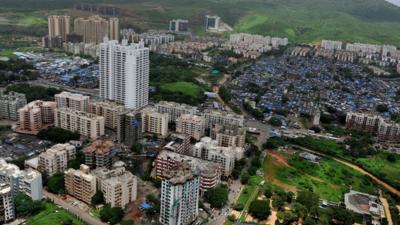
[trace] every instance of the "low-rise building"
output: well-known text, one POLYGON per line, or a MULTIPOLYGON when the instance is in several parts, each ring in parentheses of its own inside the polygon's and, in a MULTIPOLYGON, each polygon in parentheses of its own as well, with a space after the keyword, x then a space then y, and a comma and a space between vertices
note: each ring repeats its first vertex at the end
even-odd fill
POLYGON ((199 139, 204 136, 205 128, 205 121, 204 117, 188 114, 182 114, 176 121, 176 132, 190 135, 192 137, 197 140, 201 140, 199 139))
POLYGON ((162 178, 165 171, 169 171, 170 170, 177 167, 183 163, 189 164, 193 172, 200 176, 200 190, 203 192, 210 189, 215 187, 219 184, 222 173, 220 164, 215 163, 204 160, 186 155, 178 154, 178 153, 165 150, 160 152, 155 161, 155 166, 156 176, 162 178))
POLYGON ((192 154, 195 157, 214 162, 220 164, 223 170, 223 176, 229 176, 234 168, 235 160, 239 160, 239 159, 243 158, 244 152, 244 148, 236 147, 224 147, 218 146, 217 141, 213 140, 209 137, 203 137, 199 142, 195 144, 192 154))
POLYGON ((72 196, 88 204, 90 204, 93 196, 96 192, 96 177, 90 174, 90 169, 88 166, 81 164, 79 171, 71 168, 64 172, 64 176, 66 192, 72 196))
POLYGON ((380 224, 379 222, 382 218, 386 217, 385 216, 384 208, 380 201, 378 197, 365 193, 358 192, 351 190, 350 192, 345 194, 344 197, 344 201, 346 208, 346 209, 358 214, 371 216, 373 220, 378 222, 379 223, 372 223, 375 224, 380 224))
POLYGON ((29 196, 34 200, 41 200, 43 197, 42 186, 43 188, 42 182, 42 178, 41 173, 31 169, 21 170, 20 171, 19 167, 13 164, 7 163, 4 159, 0 158, 0 181, 6 183, 10 185, 14 196, 18 193, 22 192, 29 196))
POLYGON ((346 128, 350 129, 361 130, 367 131, 373 133, 377 132, 380 123, 382 119, 380 116, 367 114, 360 113, 348 112, 346 118, 346 128))
POLYGON ((181 117, 181 115, 188 114, 194 115, 198 112, 197 107, 192 106, 185 104, 175 103, 177 102, 159 101, 155 106, 158 112, 161 113, 168 113, 169 115, 169 122, 175 122, 177 119, 181 117))
POLYGON ((105 121, 105 127, 111 129, 116 130, 118 125, 118 116, 126 110, 124 106, 110 101, 100 101, 98 102, 91 102, 89 107, 90 111, 89 112, 97 115, 100 116, 104 117, 105 121))
POLYGON ((211 136, 213 139, 217 140, 218 145, 224 147, 244 147, 245 145, 246 129, 241 127, 236 127, 238 128, 230 129, 229 127, 218 125, 216 125, 210 130, 211 136))
POLYGON ((87 112, 89 112, 89 104, 90 98, 89 96, 85 96, 81 94, 78 94, 65 91, 55 95, 55 99, 57 106, 57 108, 69 108, 73 110, 87 112))
POLYGON ((17 121, 19 116, 18 111, 21 108, 27 104, 27 101, 25 95, 26 94, 22 94, 14 92, 10 92, 6 95, 4 95, 0 94, 0 119, 6 119, 10 120, 17 121))
POLYGON ((75 159, 76 150, 74 146, 69 144, 56 144, 39 155, 38 168, 39 172, 45 172, 50 176, 55 175, 53 174, 64 172, 68 167, 68 161, 75 159))
POLYGON ((61 108, 55 110, 55 126, 58 127, 75 132, 79 132, 80 134, 92 139, 96 139, 104 135, 104 130, 105 122, 104 117, 98 116, 97 115, 81 111, 78 111, 67 108, 61 108))
POLYGON ((151 107, 147 107, 142 110, 141 109, 142 117, 142 131, 145 133, 149 133, 158 135, 162 137, 166 137, 168 133, 168 129, 169 115, 168 113, 159 113, 155 108, 151 107))
POLYGON ((85 164, 90 167, 92 168, 96 168, 101 167, 111 168, 113 162, 113 158, 114 154, 113 149, 114 144, 110 141, 96 140, 90 146, 86 147, 83 151, 85 155, 85 164))
POLYGON ((38 134, 39 130, 54 123, 54 115, 56 107, 56 102, 46 101, 48 102, 38 100, 31 102, 18 110, 19 116, 19 126, 17 131, 25 133, 38 134))

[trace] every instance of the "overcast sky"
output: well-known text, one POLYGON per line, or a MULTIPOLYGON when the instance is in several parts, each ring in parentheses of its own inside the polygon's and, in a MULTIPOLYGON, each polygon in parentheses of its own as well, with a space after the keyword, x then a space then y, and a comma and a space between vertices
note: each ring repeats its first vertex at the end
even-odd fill
POLYGON ((385 0, 392 3, 398 6, 400 6, 400 0, 385 0))

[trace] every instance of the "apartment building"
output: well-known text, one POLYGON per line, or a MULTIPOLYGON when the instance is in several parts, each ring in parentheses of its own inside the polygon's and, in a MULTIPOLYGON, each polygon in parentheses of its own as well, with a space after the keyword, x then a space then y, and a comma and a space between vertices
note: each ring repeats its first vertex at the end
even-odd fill
POLYGON ((211 129, 214 125, 218 124, 219 125, 228 126, 232 128, 241 127, 245 126, 244 125, 244 117, 243 115, 239 115, 231 112, 220 111, 216 110, 207 110, 202 113, 206 121, 206 128, 210 128, 211 129))
POLYGON ((119 19, 115 17, 113 17, 109 19, 109 36, 110 40, 117 40, 119 41, 120 30, 119 25, 119 19))
POLYGON ((85 164, 88 166, 92 168, 97 168, 102 167, 111 168, 113 161, 114 153, 113 149, 114 145, 112 141, 109 141, 97 140, 93 142, 92 143, 92 144, 84 149, 83 151, 85 155, 85 164))
POLYGON ((210 161, 219 164, 222 168, 223 176, 229 176, 234 168, 235 160, 239 160, 243 158, 244 154, 244 149, 239 147, 224 147, 218 146, 217 140, 213 140, 209 137, 203 137, 200 142, 196 143, 193 149, 192 155, 195 157, 210 161))
POLYGON ((215 187, 220 183, 221 173, 222 175, 222 169, 220 165, 216 163, 189 156, 166 150, 162 150, 158 155, 155 161, 155 165, 156 177, 163 178, 163 173, 179 166, 183 163, 189 164, 193 172, 199 175, 200 179, 200 190, 204 193, 205 191, 215 187))
MULTIPOLYGON (((110 21, 97 15, 94 15, 87 18, 78 17, 74 21, 74 33, 83 36, 83 43, 94 43, 98 44, 102 42, 103 38, 112 36, 112 38, 120 37, 115 33, 119 27, 119 21, 115 18, 111 18, 110 21), (112 31, 112 33, 109 32, 112 31)), ((119 39, 114 39, 117 40, 119 39)))
POLYGON ((351 112, 348 112, 346 116, 346 128, 351 129, 358 130, 362 130, 373 133, 376 133, 378 129, 380 123, 382 119, 380 116, 367 114, 351 112))
POLYGON ((321 44, 321 48, 328 50, 342 50, 343 44, 341 41, 326 40, 322 40, 321 44))
POLYGON ((109 203, 111 207, 119 207, 124 208, 131 202, 135 201, 137 196, 137 177, 127 171, 125 171, 117 176, 110 177, 101 181, 101 190, 103 193, 105 201, 108 205, 109 203))
POLYGON ((231 129, 229 127, 223 126, 217 124, 210 130, 211 136, 211 137, 217 141, 218 145, 218 146, 227 147, 244 147, 245 145, 246 129, 241 127, 239 127, 231 129))
POLYGON ((198 110, 197 107, 192 106, 185 104, 175 103, 177 102, 159 101, 155 106, 155 107, 159 113, 168 113, 169 115, 169 122, 174 122, 183 115, 185 114, 189 114, 193 115, 197 114, 198 110))
POLYGON ((180 19, 174 19, 169 22, 169 31, 172 32, 188 32, 189 30, 189 22, 188 20, 180 19))
POLYGON ((43 152, 39 155, 38 164, 38 170, 41 172, 45 172, 50 176, 55 175, 53 174, 64 172, 68 167, 68 161, 75 159, 76 152, 76 148, 72 145, 67 143, 68 144, 57 144, 48 149, 44 152, 43 152))
POLYGON ((162 181, 161 190, 160 223, 164 225, 187 225, 195 221, 199 213, 199 198, 200 180, 198 176, 194 175, 189 165, 182 165, 182 166, 175 168, 164 173, 164 180, 162 181))
POLYGON ((0 184, 0 224, 4 224, 8 222, 12 221, 16 218, 15 217, 14 196, 13 195, 12 190, 9 184, 3 182, 1 183, 0 184))
POLYGON ((391 122, 393 123, 386 122, 382 120, 383 121, 379 123, 378 132, 378 139, 381 141, 396 142, 400 142, 400 124, 395 123, 391 122))
POLYGON ((143 135, 142 126, 142 116, 141 112, 137 111, 130 111, 119 114, 117 122, 117 139, 118 143, 123 143, 128 146, 131 146, 141 139, 143 135))
POLYGON ((115 40, 110 41, 104 38, 104 42, 100 44, 100 55, 99 59, 100 63, 100 96, 101 98, 114 101, 119 104, 123 104, 127 109, 138 109, 148 105, 149 83, 149 49, 145 47, 143 42, 128 44, 127 40, 123 39, 121 44, 115 40))
POLYGON ((63 40, 67 40, 67 36, 70 32, 70 16, 64 16, 66 15, 61 16, 57 15, 50 15, 48 18, 48 34, 49 38, 53 38, 59 36, 63 38, 63 40))
POLYGON ((105 127, 114 130, 116 130, 118 125, 118 115, 126 111, 125 107, 122 105, 109 101, 100 101, 98 102, 92 102, 90 103, 89 112, 98 115, 96 116, 101 116, 105 118, 105 127))
POLYGON ((56 107, 56 102, 47 102, 38 100, 29 103, 23 107, 18 110, 19 118, 19 127, 16 131, 36 134, 41 129, 46 126, 52 125, 54 122, 54 115, 56 107))
POLYGON ((73 110, 87 112, 89 112, 89 106, 90 98, 89 96, 85 96, 81 94, 78 94, 65 91, 55 95, 55 99, 57 107, 58 108, 69 108, 73 110))
POLYGON ((104 131, 105 123, 104 117, 98 116, 97 115, 85 112, 73 110, 68 108, 60 108, 55 110, 55 126, 58 127, 75 132, 79 132, 82 135, 92 139, 96 139, 104 135, 104 131))
POLYGON ((181 115, 181 117, 176 120, 176 132, 190 135, 192 137, 197 140, 201 140, 199 139, 204 136, 205 130, 205 118, 201 116, 194 115, 188 114, 183 114, 185 115, 181 115))
POLYGON ((72 196, 88 204, 90 204, 93 196, 96 192, 96 177, 90 174, 90 169, 88 166, 81 164, 79 171, 71 168, 65 171, 64 174, 66 192, 72 196))
POLYGON ((147 107, 142 110, 141 109, 142 119, 142 131, 145 133, 149 133, 158 135, 162 137, 166 137, 168 134, 168 130, 169 114, 165 113, 159 113, 155 108, 151 107, 147 107))
POLYGON ((42 178, 41 173, 31 169, 24 170, 20 170, 18 166, 8 163, 2 158, 0 158, 0 182, 9 184, 12 190, 14 196, 20 192, 24 193, 29 196, 34 200, 40 200, 43 198, 42 185, 42 178))
POLYGON ((173 133, 167 138, 168 143, 162 148, 166 150, 167 150, 181 154, 188 154, 191 148, 190 140, 191 136, 187 134, 173 133))
POLYGON ((207 31, 217 31, 219 30, 220 22, 220 18, 221 17, 217 16, 206 15, 205 18, 205 27, 207 31))
POLYGON ((17 121, 19 116, 18 111, 21 108, 27 104, 27 102, 25 94, 22 94, 14 92, 9 92, 8 94, 4 95, 0 94, 0 119, 6 119, 10 120, 17 121))

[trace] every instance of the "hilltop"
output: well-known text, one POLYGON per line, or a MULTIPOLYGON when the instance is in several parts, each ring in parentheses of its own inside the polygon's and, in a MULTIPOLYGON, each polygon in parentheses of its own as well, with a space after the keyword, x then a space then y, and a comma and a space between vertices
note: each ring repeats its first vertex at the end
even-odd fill
POLYGON ((0 12, 0 17, 8 19, 10 24, 13 24, 13 18, 17 15, 18 20, 14 24, 30 26, 45 26, 43 20, 47 14, 58 12, 66 12, 72 15, 82 15, 82 11, 72 10, 74 5, 78 3, 98 3, 110 5, 121 8, 121 13, 123 25, 132 26, 138 29, 161 28, 166 28, 169 20, 175 18, 185 18, 191 20, 193 29, 196 33, 201 34, 202 17, 206 14, 217 14, 236 31, 288 37, 292 42, 305 43, 312 43, 324 39, 333 39, 374 43, 386 43, 400 46, 400 8, 383 0, 259 0, 131 0, 88 0, 84 1, 72 0, 57 1, 51 0, 3 0, 0 12))

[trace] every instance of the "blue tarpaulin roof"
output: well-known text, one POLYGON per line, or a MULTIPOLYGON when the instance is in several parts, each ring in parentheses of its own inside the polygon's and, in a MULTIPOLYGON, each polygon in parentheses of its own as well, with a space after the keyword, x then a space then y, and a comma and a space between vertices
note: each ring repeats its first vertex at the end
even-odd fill
POLYGON ((150 203, 145 202, 142 202, 140 206, 140 208, 145 209, 149 209, 153 207, 149 204, 150 203))

